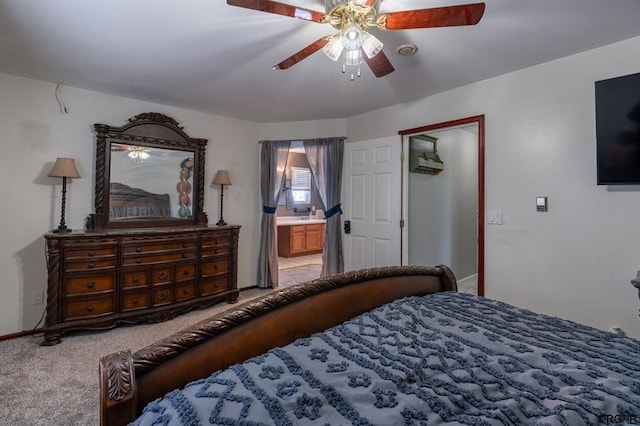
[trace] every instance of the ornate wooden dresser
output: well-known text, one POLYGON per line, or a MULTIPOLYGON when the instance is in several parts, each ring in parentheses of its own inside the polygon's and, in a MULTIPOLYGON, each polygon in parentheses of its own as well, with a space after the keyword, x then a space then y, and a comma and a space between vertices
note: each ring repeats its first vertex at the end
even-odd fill
POLYGON ((57 234, 46 234, 48 275, 47 309, 43 345, 53 345, 59 343, 63 333, 69 330, 113 327, 118 323, 153 322, 163 321, 197 307, 204 307, 225 299, 229 302, 237 302, 237 261, 239 226, 208 227, 203 225, 190 227, 124 230, 108 230, 97 232, 57 234))

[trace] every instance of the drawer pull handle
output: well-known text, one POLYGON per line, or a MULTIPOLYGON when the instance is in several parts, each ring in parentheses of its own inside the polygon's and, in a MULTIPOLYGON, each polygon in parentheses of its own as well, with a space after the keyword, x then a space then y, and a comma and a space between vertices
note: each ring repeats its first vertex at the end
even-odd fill
POLYGON ((164 271, 162 272, 158 275, 159 278, 163 280, 168 278, 168 276, 167 272, 164 271))
POLYGON ((190 271, 188 270, 184 270, 183 273, 186 277, 187 276, 190 274, 190 271))
POLYGON ((88 282, 87 284, 87 288, 90 289, 96 288, 95 287, 95 283, 93 282, 88 282))
POLYGON ((158 299, 161 300, 167 299, 165 298, 167 297, 166 293, 162 292, 163 293, 159 293, 158 299))
POLYGON ((95 256, 95 252, 94 250, 90 250, 88 253, 88 256, 93 257, 91 256, 95 256))
POLYGON ((187 258, 188 257, 188 253, 183 253, 182 256, 183 258, 187 258))
POLYGON ((215 249, 214 252, 214 254, 218 254, 219 253, 219 249, 215 249))
POLYGON ((136 258, 136 263, 138 264, 142 263, 142 259, 138 258, 137 260, 136 258))
POLYGON ((133 300, 132 298, 132 303, 133 305, 137 305, 139 303, 139 299, 138 298, 134 298, 133 300))
POLYGON ((136 247, 136 250, 134 251, 138 252, 142 252, 142 247, 136 247))
POLYGON ((139 282, 139 278, 138 276, 134 276, 132 280, 135 284, 136 283, 139 282))
POLYGON ((188 243, 183 243, 183 248, 187 248, 188 247, 188 243))
POLYGON ((190 292, 190 290, 186 288, 184 290, 183 288, 183 293, 184 295, 188 295, 190 292))
POLYGON ((86 309, 87 312, 92 312, 94 311, 94 307, 92 305, 88 305, 86 309))
POLYGON ((219 265, 214 265, 214 270, 219 270, 219 265))
POLYGON ((95 264, 94 263, 90 263, 87 265, 89 269, 93 269, 95 266, 95 264))

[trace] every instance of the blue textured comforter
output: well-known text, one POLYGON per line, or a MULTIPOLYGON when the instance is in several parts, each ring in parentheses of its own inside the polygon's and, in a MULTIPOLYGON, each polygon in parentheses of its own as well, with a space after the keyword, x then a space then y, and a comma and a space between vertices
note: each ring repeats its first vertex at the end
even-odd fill
POLYGON ((570 322, 522 310, 503 303, 466 294, 440 293, 396 301, 311 337, 302 339, 190 384, 182 391, 174 391, 148 405, 136 425, 196 425, 200 424, 249 425, 278 424, 356 425, 521 424, 577 425, 588 424, 640 423, 640 341, 615 335, 570 322))

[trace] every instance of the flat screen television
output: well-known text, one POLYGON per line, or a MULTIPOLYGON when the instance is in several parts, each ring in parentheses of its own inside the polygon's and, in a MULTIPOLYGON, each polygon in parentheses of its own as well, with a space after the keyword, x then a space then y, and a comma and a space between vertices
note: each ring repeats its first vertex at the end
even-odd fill
POLYGON ((597 160, 597 185, 640 184, 640 73, 595 82, 596 122, 597 160))

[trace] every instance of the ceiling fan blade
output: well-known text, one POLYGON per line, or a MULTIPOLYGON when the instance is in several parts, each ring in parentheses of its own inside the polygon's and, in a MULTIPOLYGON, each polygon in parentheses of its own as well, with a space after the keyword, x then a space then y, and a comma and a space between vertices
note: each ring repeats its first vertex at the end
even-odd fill
POLYGON ((477 3, 463 5, 433 8, 394 12, 380 15, 378 24, 379 28, 386 30, 397 30, 440 27, 471 25, 477 24, 482 17, 485 9, 485 3, 477 3))
POLYGON ((381 51, 370 59, 363 51, 362 56, 365 61, 372 71, 377 78, 379 78, 389 74, 395 70, 393 66, 390 62, 386 56, 383 51, 381 51))
POLYGON ((292 17, 315 22, 323 22, 325 17, 324 13, 308 9, 298 7, 268 0, 227 0, 227 4, 234 6, 261 11, 276 14, 292 17))
POLYGON ((330 41, 333 36, 326 36, 312 43, 276 65, 272 68, 283 70, 287 69, 311 55, 321 49, 330 41))

